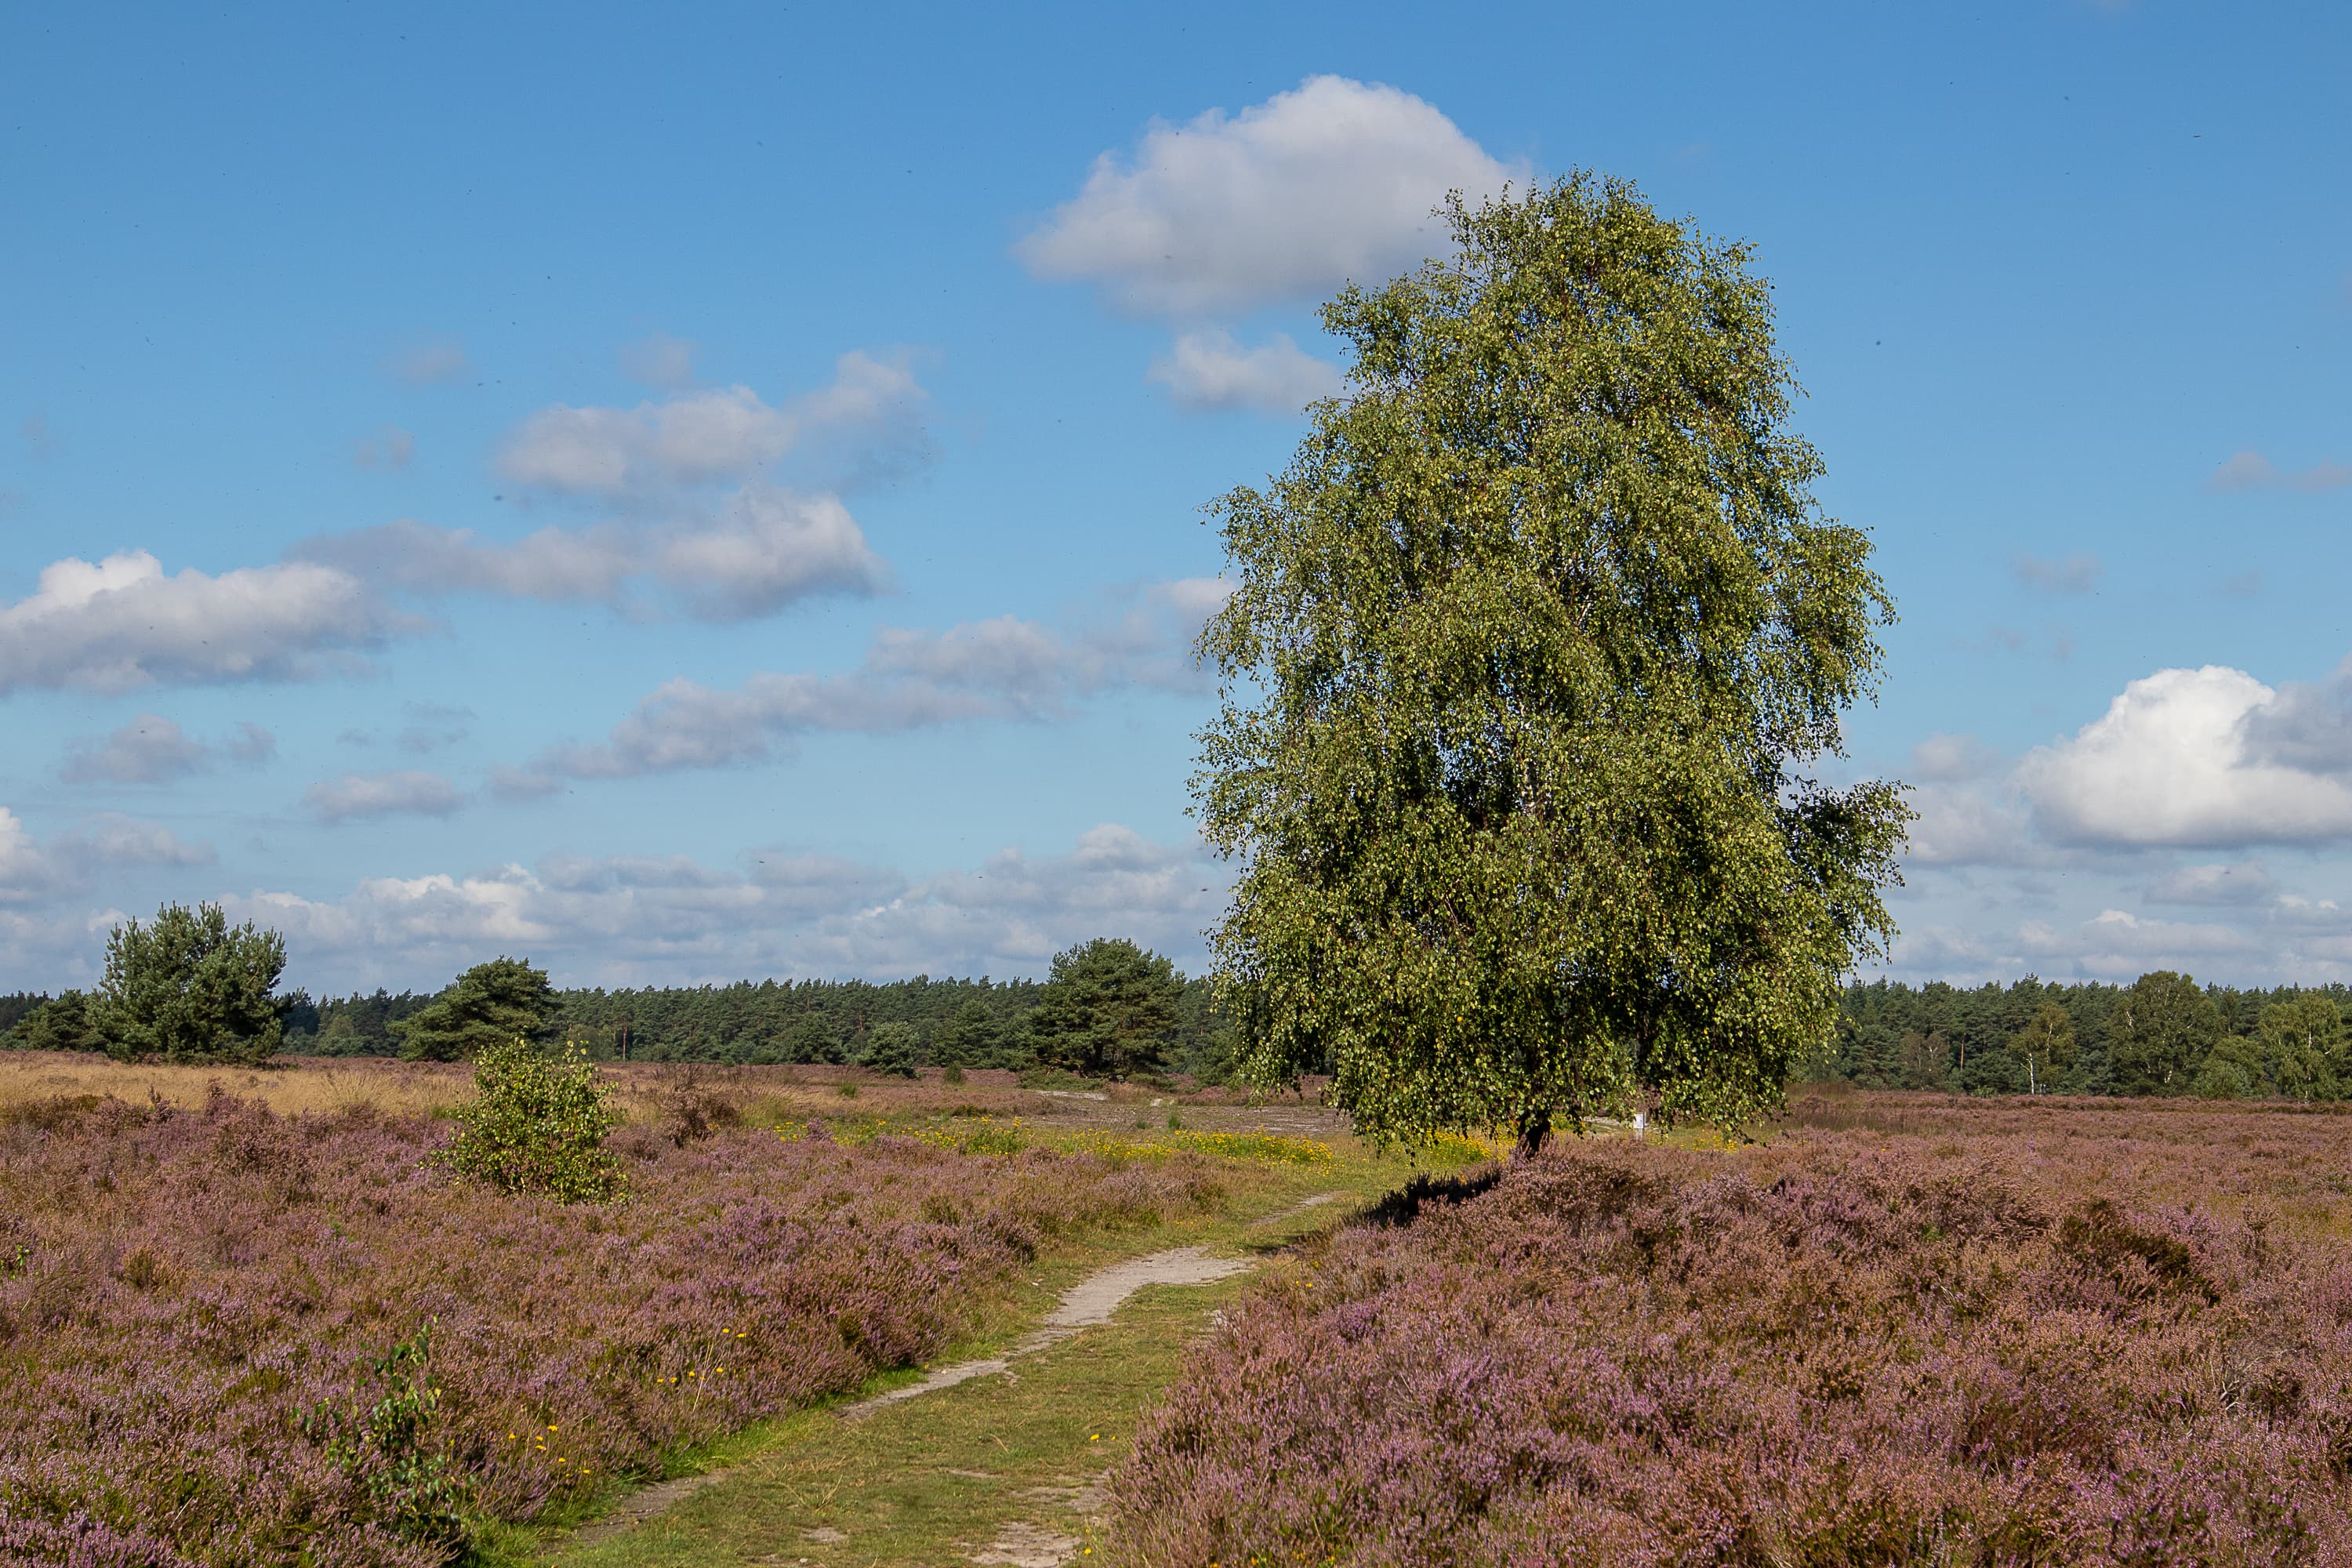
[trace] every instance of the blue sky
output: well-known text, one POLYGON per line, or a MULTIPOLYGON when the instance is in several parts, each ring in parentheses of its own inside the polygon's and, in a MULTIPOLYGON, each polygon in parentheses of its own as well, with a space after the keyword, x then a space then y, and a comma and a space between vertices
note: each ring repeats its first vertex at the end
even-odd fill
POLYGON ((1824 509, 1871 530, 1898 607, 1881 704, 1853 716, 1849 772, 1912 781, 1920 810, 1892 971, 1912 978, 2125 977, 2161 965, 2239 982, 2352 975, 2352 678, 2342 538, 2352 511, 2352 122, 2340 95, 2352 18, 2342 7, 2048 3, 1977 8, 1857 6, 1523 7, 709 7, 19 8, 0 24, 0 990, 89 983, 114 919, 206 898, 287 931, 292 984, 426 987, 502 951, 586 984, 832 974, 1037 973, 1071 941, 1129 933, 1197 969, 1224 884, 1192 840, 1185 778, 1209 697, 1182 656, 1221 564, 1200 503, 1280 466, 1338 373, 1311 307, 1345 279, 1388 277, 1430 248, 1437 196, 1581 167, 1633 178, 1661 208, 1756 245, 1806 397, 1796 422, 1828 460, 1824 509))

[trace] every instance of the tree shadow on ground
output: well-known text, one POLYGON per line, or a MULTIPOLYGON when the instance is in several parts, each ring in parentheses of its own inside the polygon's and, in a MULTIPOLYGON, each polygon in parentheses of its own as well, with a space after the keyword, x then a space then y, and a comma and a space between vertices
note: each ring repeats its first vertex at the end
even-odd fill
POLYGON ((1485 1194, 1502 1180, 1506 1167, 1497 1163, 1463 1175, 1441 1176, 1426 1173, 1415 1175, 1401 1189, 1385 1194, 1356 1214, 1349 1223, 1361 1226, 1389 1228, 1410 1225, 1419 1216, 1423 1207, 1433 1205, 1454 1205, 1485 1194))

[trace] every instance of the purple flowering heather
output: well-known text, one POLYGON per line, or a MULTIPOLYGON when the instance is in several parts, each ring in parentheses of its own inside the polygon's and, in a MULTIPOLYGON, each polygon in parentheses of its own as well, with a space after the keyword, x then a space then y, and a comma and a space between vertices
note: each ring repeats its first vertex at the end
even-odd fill
MULTIPOLYGON (((1922 1099, 1888 1108, 1906 1130, 1805 1128, 1770 1146, 1713 1155, 1620 1142, 1568 1149, 1515 1168, 1462 1202, 1427 1202, 1408 1224, 1349 1226, 1236 1310, 1146 1424, 1115 1483, 1114 1561, 1167 1567, 1300 1562, 1434 1568, 1475 1564, 2336 1563, 2352 1560, 2352 1263, 2341 1247, 2352 1118, 2174 1109, 1971 1108, 1922 1099)), ((1815 1106, 1824 1121, 1869 1121, 1865 1111, 1815 1106)))
POLYGON ((1040 1152, 985 1159, 887 1137, 856 1148, 746 1128, 678 1148, 638 1127, 618 1135, 633 1201, 614 1208, 506 1196, 436 1168, 447 1123, 369 1111, 288 1118, 219 1093, 202 1112, 155 1113, 112 1100, 17 1107, 0 1128, 0 1566, 276 1563, 419 1565, 446 1559, 450 1542, 415 1537, 388 1503, 394 1455, 332 1451, 303 1418, 326 1404, 363 1412, 384 1394, 362 1365, 431 1323, 429 1377, 439 1390, 420 1448, 480 1512, 521 1521, 621 1473, 657 1471, 660 1454, 846 1389, 940 1351, 1048 1235, 1157 1219, 1213 1205, 1221 1195, 1196 1160, 1137 1166, 1040 1152))

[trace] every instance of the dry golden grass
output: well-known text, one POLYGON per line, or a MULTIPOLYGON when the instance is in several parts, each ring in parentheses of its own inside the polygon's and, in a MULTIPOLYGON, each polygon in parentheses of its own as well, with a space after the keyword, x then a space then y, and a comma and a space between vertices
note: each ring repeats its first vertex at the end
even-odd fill
MULTIPOLYGON (((1115 1084, 1083 1092, 1028 1090, 1010 1070, 970 1069, 963 1083, 950 1086, 934 1068, 913 1079, 878 1075, 848 1066, 600 1063, 625 1121, 674 1130, 689 1106, 709 1125, 918 1121, 973 1115, 1019 1119, 1060 1131, 1160 1130, 1172 1111, 1192 1133, 1270 1132, 1352 1144, 1344 1116, 1292 1095, 1255 1106, 1225 1092, 1182 1095, 1138 1084, 1115 1084)), ((0 1111, 34 1100, 108 1095, 143 1108, 152 1097, 181 1109, 202 1109, 215 1086, 241 1099, 263 1101, 277 1114, 331 1113, 367 1104, 392 1114, 441 1112, 472 1099, 471 1064, 407 1063, 385 1058, 282 1057, 260 1068, 121 1063, 95 1054, 0 1051, 0 1111)))
MULTIPOLYGON (((142 1106, 153 1097, 185 1110, 204 1106, 215 1084, 241 1098, 264 1101, 277 1113, 331 1112, 365 1102, 388 1112, 428 1113, 464 1102, 473 1093, 470 1064, 409 1063, 382 1058, 281 1058, 260 1068, 122 1063, 95 1054, 0 1051, 0 1107, 57 1098, 110 1096, 142 1106)), ((727 1102, 744 1119, 761 1123, 825 1118, 940 1113, 960 1105, 1010 1115, 1041 1101, 1017 1087, 1011 1073, 974 1071, 966 1086, 947 1086, 934 1073, 917 1079, 881 1078, 853 1068, 604 1063, 600 1068, 615 1085, 617 1104, 629 1121, 659 1121, 684 1094, 727 1102)))
POLYGON ((109 1095, 142 1106, 153 1097, 184 1109, 203 1106, 214 1083, 244 1099, 264 1100, 276 1113, 328 1112, 366 1101, 390 1112, 428 1112, 470 1097, 471 1069, 464 1064, 416 1064, 371 1059, 293 1058, 261 1069, 120 1063, 101 1056, 77 1053, 0 1052, 0 1106, 59 1097, 109 1095))

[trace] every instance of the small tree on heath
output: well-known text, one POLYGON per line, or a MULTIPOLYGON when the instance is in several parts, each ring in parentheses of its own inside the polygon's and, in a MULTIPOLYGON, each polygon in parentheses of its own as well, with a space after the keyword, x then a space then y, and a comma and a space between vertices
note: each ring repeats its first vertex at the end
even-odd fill
POLYGON ((870 1032, 861 1065, 875 1072, 907 1077, 915 1076, 921 1047, 920 1035, 913 1026, 901 1022, 887 1022, 876 1025, 870 1032))
POLYGON ((151 924, 126 920, 110 934, 104 975, 89 1000, 87 1020, 110 1054, 120 1058, 160 1058, 167 1061, 252 1065, 276 1053, 283 1038, 282 1003, 273 994, 286 961, 285 942, 278 931, 258 929, 251 921, 232 929, 218 904, 204 903, 192 910, 177 904, 163 905, 151 924))
POLYGON ((1173 1035, 1181 985, 1170 961, 1123 939, 1098 938, 1058 953, 1027 1026, 1039 1063, 1089 1076, 1124 1078, 1158 1069, 1173 1035))
POLYGON ((545 1033, 560 1004, 546 973, 521 960, 503 956, 465 971, 428 1006, 388 1026, 402 1042, 400 1054, 404 1059, 446 1061, 467 1059, 487 1047, 519 1038, 538 1038, 545 1033))
POLYGON ((1381 288, 1344 289, 1321 316, 1351 353, 1347 395, 1320 403, 1287 470, 1216 502, 1234 591, 1198 644, 1223 685, 1223 712, 1202 735, 1195 809, 1209 845, 1240 864, 1231 907, 1213 938, 1253 1079, 1277 1084, 1328 1063, 1332 1100, 1378 1141, 1504 1124, 1532 1152, 1560 1121, 1654 1100, 1663 1115, 1737 1124, 1778 1103, 1791 1066, 1832 1037, 1842 977, 1893 935, 1883 899, 1909 814, 1895 784, 1826 784, 1814 764, 1840 752, 1843 710, 1874 690, 1890 606, 1863 531, 1822 516, 1809 491, 1822 465, 1787 423, 1794 381, 1774 343, 1769 285, 1748 270, 1749 253, 1659 216, 1629 184, 1577 176, 1474 208, 1448 203, 1454 253, 1381 288))

